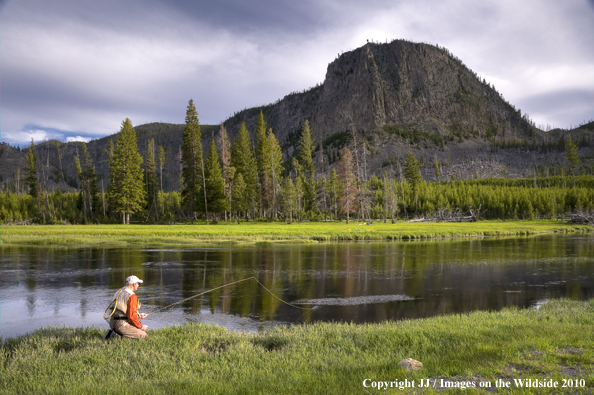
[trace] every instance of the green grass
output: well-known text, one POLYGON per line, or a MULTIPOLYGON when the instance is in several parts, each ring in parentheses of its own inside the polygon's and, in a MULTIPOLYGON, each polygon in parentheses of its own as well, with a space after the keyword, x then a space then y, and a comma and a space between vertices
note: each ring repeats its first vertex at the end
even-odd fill
POLYGON ((127 245, 131 244, 162 245, 194 245, 236 243, 253 243, 265 241, 283 242, 342 241, 375 240, 380 241, 437 238, 464 238, 490 236, 520 236, 561 232, 590 232, 594 230, 591 226, 574 225, 551 220, 530 221, 482 221, 474 223, 411 223, 399 222, 395 224, 379 222, 369 225, 359 222, 352 222, 348 225, 344 222, 313 222, 286 224, 281 222, 269 223, 221 223, 214 225, 197 224, 191 225, 78 225, 3 226, 0 231, 1 244, 50 245, 127 245))
MULTIPOLYGON (((327 323, 281 327, 257 334, 231 332, 217 326, 196 324, 172 327, 151 331, 148 340, 102 342, 103 331, 96 328, 46 328, 18 338, 6 340, 0 352, 0 394, 38 393, 149 394, 167 393, 242 394, 324 394, 377 393, 376 389, 363 387, 363 380, 410 380, 431 379, 454 381, 494 382, 498 379, 509 381, 515 378, 562 381, 569 379, 584 380, 585 388, 557 388, 558 393, 591 392, 594 385, 594 300, 583 302, 556 299, 537 310, 506 309, 498 312, 478 312, 421 319, 360 325, 327 323), (399 361, 409 357, 421 361, 424 367, 416 372, 406 372, 397 365, 399 361)), ((550 389, 518 389, 513 385, 505 393, 551 393, 550 389)), ((437 390, 416 388, 416 393, 431 393, 437 390)), ((458 393, 476 393, 480 390, 467 389, 458 393)), ((389 393, 400 392, 390 388, 389 393)))

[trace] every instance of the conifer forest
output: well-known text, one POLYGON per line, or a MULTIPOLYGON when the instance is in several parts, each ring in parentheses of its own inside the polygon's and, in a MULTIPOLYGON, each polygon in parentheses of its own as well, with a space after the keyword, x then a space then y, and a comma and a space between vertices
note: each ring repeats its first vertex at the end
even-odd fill
POLYGON ((435 157, 431 165, 434 173, 431 180, 423 179, 419 159, 411 152, 372 174, 368 171, 368 147, 365 139, 341 135, 343 144, 332 166, 325 157, 323 143, 313 141, 311 128, 307 119, 301 126, 293 156, 284 155, 273 129, 269 128, 261 110, 251 133, 243 123, 234 140, 230 139, 224 123, 214 132, 209 147, 203 147, 203 138, 196 108, 190 99, 187 107, 182 143, 175 158, 167 157, 162 146, 149 139, 144 152, 140 152, 134 127, 129 119, 123 121, 119 132, 104 151, 109 168, 108 184, 98 182, 94 165, 85 143, 81 143, 74 160, 78 189, 69 191, 48 187, 39 176, 39 167, 44 165, 38 160, 34 141, 27 150, 25 167, 11 183, 4 183, 0 197, 0 222, 4 224, 33 223, 51 224, 118 223, 161 224, 228 221, 240 224, 246 221, 281 221, 288 222, 340 220, 383 221, 474 221, 482 219, 515 219, 558 218, 576 212, 592 212, 594 208, 594 177, 587 167, 581 166, 576 144, 569 138, 564 142, 565 166, 544 170, 535 168, 533 178, 503 178, 445 179, 441 174, 444 164, 435 157), (167 161, 175 161, 180 170, 177 190, 163 190, 164 169, 167 161))

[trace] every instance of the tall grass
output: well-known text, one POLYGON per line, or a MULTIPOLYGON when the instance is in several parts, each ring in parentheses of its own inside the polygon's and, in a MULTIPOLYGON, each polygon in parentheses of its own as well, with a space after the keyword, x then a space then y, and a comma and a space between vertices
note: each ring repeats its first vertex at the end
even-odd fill
MULTIPOLYGON (((155 394, 159 393, 300 394, 328 394, 375 393, 375 389, 363 387, 363 379, 388 381, 408 379, 412 380, 444 378, 452 381, 473 380, 493 383, 497 379, 530 378, 542 380, 583 379, 586 388, 560 388, 557 392, 577 393, 591 391, 594 385, 594 330, 594 301, 581 302, 558 300, 544 305, 538 310, 507 309, 497 312, 484 312, 364 325, 321 323, 283 327, 256 334, 230 332, 220 327, 196 324, 153 330, 147 340, 102 342, 102 330, 95 328, 48 328, 4 342, 0 354, 0 394, 47 393, 155 394), (422 361, 424 368, 410 374, 398 367, 398 361, 409 357, 422 361)), ((416 388, 415 393, 433 392, 437 390, 416 388)), ((532 389, 524 393, 550 393, 532 389)))
POLYGON ((58 225, 34 226, 15 226, 1 227, 0 239, 3 244, 55 245, 89 245, 166 244, 193 245, 219 243, 251 243, 265 241, 346 241, 369 240, 402 240, 436 238, 462 238, 492 236, 521 236, 546 233, 565 232, 590 232, 594 230, 591 226, 575 225, 549 220, 538 220, 534 221, 482 221, 474 223, 410 223, 400 222, 396 224, 377 222, 372 225, 354 222, 312 222, 288 224, 282 223, 243 223, 239 225, 230 223, 183 225, 89 225, 66 226, 58 225))

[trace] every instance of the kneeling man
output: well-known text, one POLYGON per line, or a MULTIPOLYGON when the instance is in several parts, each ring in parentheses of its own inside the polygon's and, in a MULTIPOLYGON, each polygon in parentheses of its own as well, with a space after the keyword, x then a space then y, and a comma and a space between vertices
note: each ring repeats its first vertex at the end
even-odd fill
POLYGON ((116 301, 116 307, 115 311, 110 319, 110 328, 125 338, 147 338, 146 330, 149 327, 140 323, 139 319, 145 318, 148 314, 139 313, 140 303, 134 292, 138 290, 139 284, 144 282, 135 276, 129 276, 126 280, 126 285, 114 294, 114 298, 116 301))

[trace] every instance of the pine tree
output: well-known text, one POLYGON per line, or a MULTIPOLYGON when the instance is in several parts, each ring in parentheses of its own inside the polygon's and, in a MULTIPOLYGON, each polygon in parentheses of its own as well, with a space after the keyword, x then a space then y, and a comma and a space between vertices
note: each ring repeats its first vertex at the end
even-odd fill
POLYGON ((114 146, 113 139, 110 139, 108 142, 108 148, 104 150, 108 157, 108 161, 112 158, 115 148, 114 146))
POLYGON ((328 198, 327 187, 326 168, 324 158, 326 157, 323 146, 321 143, 319 148, 316 160, 320 167, 320 175, 316 181, 316 205, 320 211, 324 212, 324 220, 327 220, 328 212, 328 198))
POLYGON ((232 194, 232 208, 236 213, 237 217, 237 221, 239 224, 241 214, 247 210, 248 206, 246 195, 246 184, 241 173, 237 173, 233 181, 232 194))
POLYGON ((198 200, 201 198, 200 193, 203 182, 202 178, 203 170, 202 165, 203 161, 202 140, 201 131, 198 119, 198 115, 192 99, 190 99, 187 107, 181 154, 183 183, 182 196, 182 203, 186 212, 193 219, 195 219, 198 200))
POLYGON ((214 214, 216 213, 220 213, 229 209, 228 201, 224 189, 224 180, 220 166, 214 138, 211 142, 207 159, 205 166, 205 179, 207 203, 209 211, 214 214))
POLYGON ((575 171, 580 161, 577 151, 577 147, 572 140, 571 135, 568 135, 567 141, 565 143, 565 149, 566 159, 568 163, 570 172, 573 178, 573 188, 575 188, 575 171))
POLYGON ((268 145, 268 151, 267 155, 268 159, 267 170, 269 169, 270 173, 270 188, 272 191, 272 203, 271 207, 273 211, 275 220, 277 218, 276 214, 278 210, 279 205, 278 203, 282 180, 282 174, 284 170, 282 163, 282 151, 279 143, 271 128, 270 128, 267 135, 268 145))
POLYGON ((324 216, 324 220, 327 220, 328 215, 327 194, 327 180, 323 172, 322 175, 318 177, 318 180, 316 180, 316 205, 318 212, 322 212, 324 216))
POLYGON ((16 181, 16 193, 18 197, 20 194, 20 168, 17 168, 16 171, 15 179, 16 181))
POLYGON ((143 171, 141 167, 143 160, 138 151, 137 140, 135 131, 129 118, 123 121, 121 130, 117 137, 116 143, 113 154, 109 160, 110 177, 111 181, 107 191, 109 203, 111 210, 122 214, 124 224, 129 224, 129 218, 130 214, 141 210, 145 203, 145 192, 143 182, 143 171))
MULTIPOLYGON (((232 189, 232 183, 235 173, 235 168, 231 166, 231 146, 226 129, 222 123, 219 129, 218 137, 217 135, 219 157, 221 161, 222 171, 224 182, 224 188, 229 207, 231 207, 232 189)), ((227 221, 227 213, 225 210, 225 221, 227 221)))
POLYGON ((160 191, 161 207, 161 211, 162 213, 164 209, 163 202, 163 170, 165 165, 166 159, 165 153, 162 145, 159 145, 158 152, 158 163, 160 179, 160 191))
POLYGON ((82 142, 81 145, 81 155, 79 160, 78 151, 75 159, 75 165, 76 171, 82 186, 80 193, 83 203, 83 210, 85 222, 97 211, 99 205, 98 198, 98 194, 97 179, 95 169, 92 163, 92 160, 88 151, 86 143, 82 142))
POLYGON ((28 150, 26 155, 25 176, 25 182, 29 190, 29 194, 36 200, 40 197, 41 193, 37 172, 37 158, 35 150, 34 140, 31 138, 31 145, 28 150))
POLYGON ((296 175, 294 184, 295 190, 295 209, 298 215, 298 221, 301 222, 302 216, 304 209, 304 183, 305 178, 302 167, 298 161, 294 156, 292 159, 292 166, 294 171, 296 175))
POLYGON ((33 138, 31 144, 26 156, 25 175, 25 182, 29 191, 29 195, 31 195, 35 201, 38 212, 42 215, 42 219, 45 224, 46 218, 46 213, 48 206, 42 195, 41 186, 39 182, 37 171, 37 159, 33 138))
POLYGON ((332 168, 329 182, 328 187, 329 192, 329 196, 331 207, 334 211, 334 218, 337 219, 338 217, 338 202, 340 197, 339 190, 340 190, 338 176, 335 168, 332 168))
POLYGON ((314 207, 315 199, 314 187, 315 169, 313 158, 313 144, 311 131, 309 121, 305 119, 301 132, 300 145, 297 154, 297 159, 303 172, 299 175, 302 177, 303 191, 303 207, 306 211, 310 210, 314 207))
POLYGON ((155 140, 150 138, 147 142, 145 159, 146 157, 146 183, 147 205, 149 216, 158 219, 157 195, 155 149, 155 140))
MULTIPOLYGON (((110 163, 114 153, 115 149, 113 139, 108 140, 108 148, 103 150, 107 155, 107 163, 109 164, 110 163)), ((103 180, 102 183, 102 197, 103 211, 104 217, 106 214, 106 204, 105 199, 109 200, 108 197, 103 188, 103 180)), ((109 191, 109 185, 114 182, 115 175, 111 172, 109 172, 108 177, 108 181, 107 186, 109 191)))
POLYGON ((63 168, 62 165, 62 160, 64 152, 63 151, 61 147, 62 143, 61 142, 57 140, 53 140, 53 143, 56 148, 58 160, 59 162, 61 180, 64 182, 65 181, 63 168))
MULTIPOLYGON (((180 194, 180 202, 182 202, 181 197, 181 193, 185 188, 184 178, 183 173, 184 163, 182 159, 183 157, 182 149, 182 145, 181 144, 178 148, 177 158, 177 162, 179 165, 178 182, 180 194)), ((180 203, 181 206, 184 203, 180 203)), ((180 208, 180 214, 182 210, 180 208)))
POLYGON ((255 155, 257 167, 258 181, 259 186, 258 195, 258 200, 262 216, 264 212, 269 209, 271 202, 271 185, 270 178, 271 178, 269 161, 269 140, 266 134, 267 130, 267 126, 263 116, 263 112, 260 111, 256 124, 256 131, 255 136, 256 144, 255 155))
POLYGON ((406 197, 404 187, 404 177, 402 171, 402 166, 400 166, 400 162, 398 162, 399 180, 401 189, 402 203, 403 208, 405 217, 408 218, 408 216, 406 208, 406 197))
POLYGON ((258 185, 257 180, 257 167, 252 148, 251 139, 244 123, 242 123, 238 135, 231 148, 231 164, 236 170, 236 175, 241 174, 246 186, 245 187, 245 198, 249 209, 251 210, 255 221, 255 217, 257 206, 257 189, 258 185))
POLYGON ((340 152, 340 158, 338 164, 338 175, 342 185, 342 191, 340 201, 342 209, 347 214, 347 225, 349 222, 351 213, 355 212, 355 202, 354 202, 357 191, 355 184, 355 176, 353 172, 353 159, 350 150, 345 146, 340 152))
POLYGON ((420 173, 420 167, 419 163, 414 154, 409 151, 408 152, 405 159, 404 168, 405 176, 407 180, 410 184, 414 195, 415 201, 415 209, 418 210, 418 192, 422 177, 420 173))
POLYGON ((296 205, 296 193, 294 183, 290 177, 286 177, 283 182, 281 191, 282 195, 281 205, 285 218, 285 222, 288 216, 289 223, 292 223, 293 219, 293 211, 295 211, 296 205))
POLYGON ((395 222, 395 214, 397 210, 397 203, 395 187, 395 182, 389 179, 388 174, 386 170, 384 170, 384 205, 386 214, 384 218, 384 223, 388 216, 389 216, 394 224, 395 222))
MULTIPOLYGON (((352 148, 351 153, 353 161, 353 169, 355 177, 355 186, 357 193, 358 197, 360 197, 361 191, 361 176, 359 154, 359 143, 356 131, 354 125, 351 121, 351 125, 349 127, 351 134, 351 140, 350 144, 352 148)), ((361 199, 358 199, 360 205, 361 215, 363 215, 363 210, 362 203, 361 199)))
POLYGON ((298 160, 303 168, 304 174, 307 180, 313 180, 315 175, 315 168, 313 158, 313 144, 311 131, 309 121, 306 119, 302 127, 299 151, 298 152, 298 160))

